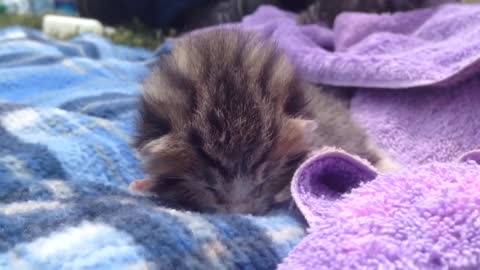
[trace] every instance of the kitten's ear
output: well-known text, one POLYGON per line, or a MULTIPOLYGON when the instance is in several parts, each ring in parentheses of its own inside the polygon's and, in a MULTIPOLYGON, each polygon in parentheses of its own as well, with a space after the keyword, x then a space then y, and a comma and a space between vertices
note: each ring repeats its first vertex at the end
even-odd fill
POLYGON ((310 120, 298 118, 290 118, 287 122, 288 130, 297 136, 299 141, 299 147, 303 148, 308 147, 313 143, 315 132, 318 128, 318 124, 314 120, 310 120))
POLYGON ((290 125, 291 125, 301 130, 308 135, 312 135, 317 129, 318 128, 318 124, 313 120, 309 120, 297 118, 293 118, 288 120, 290 125))
POLYGON ((315 121, 298 118, 288 118, 285 122, 282 128, 281 128, 277 146, 273 154, 273 158, 281 158, 287 156, 301 153, 308 149, 312 144, 315 132, 318 127, 318 125, 315 121))

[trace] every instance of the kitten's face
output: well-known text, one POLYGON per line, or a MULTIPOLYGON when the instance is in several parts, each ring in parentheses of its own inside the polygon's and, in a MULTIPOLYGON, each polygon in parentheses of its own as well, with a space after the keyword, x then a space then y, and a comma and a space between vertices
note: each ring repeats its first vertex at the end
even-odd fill
MULTIPOLYGON (((191 127, 179 134, 170 134, 157 138, 153 138, 141 147, 141 153, 144 158, 146 170, 149 174, 149 186, 147 191, 159 196, 162 200, 187 209, 203 211, 261 214, 270 209, 273 204, 283 202, 289 198, 290 186, 290 181, 300 162, 305 158, 306 150, 303 146, 304 138, 300 137, 291 137, 292 141, 280 141, 281 137, 273 138, 263 134, 260 129, 255 132, 256 124, 251 122, 252 128, 246 132, 247 127, 232 131, 239 133, 233 134, 226 129, 217 134, 204 134, 197 128, 191 127), (245 144, 238 148, 237 144, 245 144)), ((293 136, 302 136, 298 131, 311 128, 307 126, 310 122, 301 120, 290 120, 289 127, 285 127, 293 136)))
POLYGON ((200 135, 191 133, 183 137, 176 137, 168 135, 151 141, 141 149, 146 162, 146 167, 149 172, 150 184, 149 191, 158 196, 163 200, 191 210, 220 212, 261 214, 269 210, 273 204, 282 202, 289 197, 289 184, 295 170, 303 159, 305 152, 299 152, 291 155, 274 157, 267 146, 258 141, 258 149, 251 149, 250 153, 235 153, 231 156, 221 155, 225 152, 220 149, 221 145, 206 145, 200 135), (165 159, 166 155, 174 155, 168 163, 165 159), (165 150, 166 144, 169 149, 165 150))
POLYGON ((292 67, 276 49, 262 42, 255 36, 237 31, 219 30, 205 33, 196 37, 189 37, 177 44, 172 54, 164 58, 145 83, 140 111, 142 118, 139 124, 137 146, 145 162, 145 170, 149 178, 142 189, 158 196, 163 200, 192 210, 259 214, 265 212, 275 203, 288 198, 290 179, 308 150, 310 133, 315 127, 312 121, 302 119, 305 102, 302 89, 292 67))

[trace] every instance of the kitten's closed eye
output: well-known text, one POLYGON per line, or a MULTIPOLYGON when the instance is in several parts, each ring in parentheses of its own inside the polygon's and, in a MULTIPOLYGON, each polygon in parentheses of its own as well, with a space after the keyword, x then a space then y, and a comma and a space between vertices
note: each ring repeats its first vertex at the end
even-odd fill
POLYGON ((252 194, 252 195, 256 197, 261 196, 262 193, 265 185, 267 184, 265 183, 263 183, 258 185, 253 189, 252 194))
POLYGON ((218 192, 215 188, 209 187, 204 188, 206 189, 214 194, 218 193, 218 192))

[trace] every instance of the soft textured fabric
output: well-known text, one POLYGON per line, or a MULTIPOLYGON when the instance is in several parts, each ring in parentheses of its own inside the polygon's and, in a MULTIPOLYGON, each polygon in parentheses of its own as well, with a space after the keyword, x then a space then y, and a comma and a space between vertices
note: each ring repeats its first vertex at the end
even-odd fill
MULTIPOLYGON (((106 40, 86 34, 69 42, 53 41, 36 32, 18 28, 0 29, 0 269, 43 269, 155 269, 272 269, 304 235, 303 225, 289 214, 278 210, 265 217, 257 217, 234 215, 203 215, 164 208, 145 198, 128 193, 127 187, 130 182, 143 176, 137 156, 129 144, 133 133, 136 101, 141 80, 148 71, 147 66, 154 60, 151 52, 111 45, 106 40)), ((167 53, 171 45, 167 44, 157 54, 167 53)))
POLYGON ((345 13, 337 17, 333 31, 317 25, 299 26, 295 24, 295 16, 270 7, 264 7, 235 27, 252 29, 274 39, 288 54, 308 81, 316 83, 353 87, 356 91, 351 103, 353 117, 379 146, 403 168, 399 172, 379 176, 367 162, 337 150, 322 151, 305 163, 297 172, 292 185, 292 191, 296 202, 309 222, 310 233, 282 264, 281 269, 480 269, 479 195, 480 190, 480 152, 476 149, 480 148, 480 82, 479 78, 480 36, 480 5, 449 4, 436 8, 402 13, 377 15, 357 13, 345 13))
POLYGON ((463 164, 445 163, 433 163, 391 174, 378 175, 368 163, 340 151, 328 150, 316 155, 302 165, 296 175, 292 184, 292 190, 297 204, 310 223, 309 234, 277 269, 408 269, 480 269, 480 165, 471 160, 463 164))
POLYGON ((348 12, 342 14, 337 17, 333 30, 317 25, 297 26, 295 15, 267 6, 258 9, 256 13, 244 19, 240 26, 259 31, 272 38, 288 53, 307 79, 313 82, 345 86, 392 88, 396 89, 436 84, 459 75, 469 75, 463 72, 466 68, 478 62, 480 49, 478 42, 478 26, 480 5, 449 4, 433 9, 425 9, 409 12, 382 15, 348 12))

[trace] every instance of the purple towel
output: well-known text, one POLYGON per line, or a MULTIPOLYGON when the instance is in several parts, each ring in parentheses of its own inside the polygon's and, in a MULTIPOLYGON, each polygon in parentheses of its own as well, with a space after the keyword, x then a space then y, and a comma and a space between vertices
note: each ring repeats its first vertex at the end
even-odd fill
MULTIPOLYGON (((280 270, 319 269, 480 269, 480 165, 472 161, 461 164, 436 163, 405 170, 396 174, 378 175, 368 163, 339 151, 330 150, 316 155, 303 164, 294 179, 292 187, 295 201, 309 222, 309 234, 279 267, 280 270), (349 189, 353 190, 347 194, 343 193, 349 189)), ((480 152, 471 152, 464 158, 480 161, 480 152)))
POLYGON ((318 25, 297 26, 294 15, 269 6, 262 6, 253 15, 245 17, 242 26, 259 31, 276 40, 280 46, 290 55, 309 80, 313 82, 345 86, 376 87, 397 89, 437 84, 462 74, 469 67, 480 62, 479 24, 480 20, 480 5, 449 4, 433 9, 426 9, 403 13, 378 15, 358 13, 344 13, 337 17, 333 31, 318 25), (335 53, 330 52, 335 48, 335 53))
POLYGON ((279 268, 282 269, 480 269, 480 166, 473 161, 480 162, 480 151, 471 151, 480 147, 480 5, 449 4, 436 8, 403 13, 376 15, 356 13, 344 13, 337 18, 334 29, 330 30, 319 25, 297 26, 293 15, 271 7, 263 7, 242 22, 240 26, 258 31, 275 40, 288 54, 310 82, 354 87, 358 90, 352 101, 352 112, 356 121, 363 126, 374 141, 404 167, 401 172, 381 176, 364 161, 337 150, 319 153, 303 165, 297 172, 292 188, 295 200, 310 223, 310 233, 279 268))

